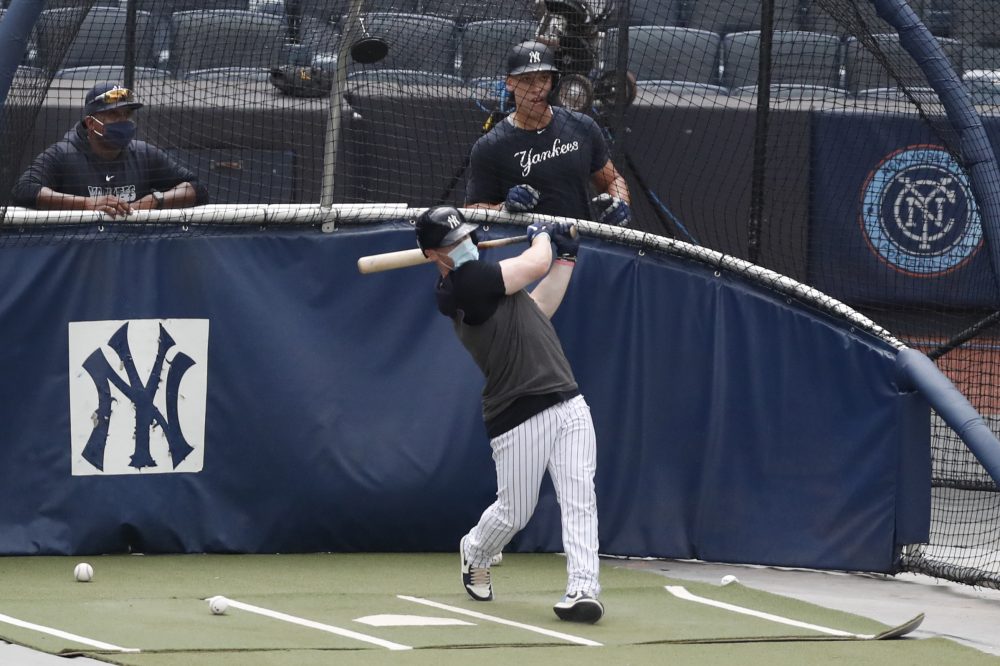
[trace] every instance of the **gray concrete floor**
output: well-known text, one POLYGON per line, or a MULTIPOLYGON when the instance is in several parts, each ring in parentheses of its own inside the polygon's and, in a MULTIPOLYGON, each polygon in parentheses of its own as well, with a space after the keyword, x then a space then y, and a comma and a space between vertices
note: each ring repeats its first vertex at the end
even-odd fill
MULTIPOLYGON (((891 576, 860 574, 672 560, 604 560, 604 566, 621 566, 652 571, 676 579, 718 584, 724 575, 735 575, 743 585, 870 618, 888 625, 897 625, 922 612, 927 616, 921 627, 911 635, 916 638, 943 637, 952 639, 989 654, 1000 655, 1000 591, 965 586, 914 574, 891 576)), ((87 659, 68 660, 0 642, 0 666, 99 666, 100 662, 87 659)))

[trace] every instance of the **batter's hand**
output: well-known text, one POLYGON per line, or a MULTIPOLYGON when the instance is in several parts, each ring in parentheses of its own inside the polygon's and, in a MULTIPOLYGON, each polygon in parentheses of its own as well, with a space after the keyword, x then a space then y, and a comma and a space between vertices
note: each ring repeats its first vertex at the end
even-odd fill
POLYGON ((632 217, 630 206, 623 199, 604 193, 590 200, 600 212, 600 221, 605 224, 616 226, 628 226, 631 221, 632 217))
POLYGON ((551 240, 554 236, 553 222, 548 221, 547 221, 530 224, 527 228, 527 233, 529 244, 532 243, 535 237, 540 234, 547 234, 551 240))
POLYGON ((538 204, 540 197, 540 192, 535 188, 527 184, 520 184, 509 189, 504 204, 505 209, 512 212, 522 212, 531 211, 538 204))
POLYGON ((552 239, 556 249, 557 258, 571 260, 575 260, 577 255, 580 243, 580 237, 575 233, 575 225, 567 222, 560 222, 553 225, 554 234, 552 239))
POLYGON ((129 203, 123 199, 113 195, 103 195, 103 196, 87 198, 87 209, 103 213, 113 218, 119 216, 125 216, 132 213, 132 209, 129 203))

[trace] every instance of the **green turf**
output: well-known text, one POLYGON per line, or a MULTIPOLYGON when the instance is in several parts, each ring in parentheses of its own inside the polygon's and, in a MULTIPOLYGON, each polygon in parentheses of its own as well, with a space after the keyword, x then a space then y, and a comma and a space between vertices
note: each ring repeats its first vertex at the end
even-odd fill
POLYGON ((510 555, 494 571, 495 602, 481 604, 468 599, 458 581, 457 554, 319 554, 311 555, 267 555, 107 556, 90 558, 96 573, 92 583, 76 583, 71 574, 78 557, 0 558, 0 614, 143 652, 136 654, 108 654, 72 641, 0 622, 0 638, 55 654, 79 653, 114 663, 142 666, 256 664, 282 666, 326 664, 468 664, 471 648, 477 664, 637 663, 746 664, 838 663, 887 665, 898 663, 999 663, 997 659, 944 639, 857 642, 827 641, 818 633, 673 598, 663 585, 683 585, 694 594, 844 631, 875 634, 887 627, 868 619, 735 585, 723 587, 675 580, 606 563, 601 570, 607 616, 595 626, 559 622, 550 607, 562 595, 566 560, 556 555, 510 555), (203 598, 218 595, 412 647, 411 651, 396 651, 235 609, 222 616, 211 615, 203 598), (603 647, 574 646, 561 639, 398 599, 400 593, 599 642, 603 647), (355 619, 380 613, 463 619, 472 626, 372 627, 355 619))

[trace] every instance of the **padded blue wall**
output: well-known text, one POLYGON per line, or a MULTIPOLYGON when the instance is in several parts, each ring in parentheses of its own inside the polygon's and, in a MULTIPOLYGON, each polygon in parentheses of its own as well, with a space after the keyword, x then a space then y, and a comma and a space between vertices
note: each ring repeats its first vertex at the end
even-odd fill
MULTIPOLYGON (((395 551, 450 551, 496 493, 489 447, 479 415, 480 375, 433 304, 434 269, 425 266, 361 277, 354 268, 357 256, 412 247, 410 226, 403 223, 322 233, 306 229, 97 241, 76 238, 0 249, 0 553, 395 551), (70 321, 208 319, 209 329, 201 472, 72 475, 69 381, 83 371, 69 364, 70 321)), ((893 382, 895 352, 880 342, 728 274, 685 260, 659 257, 585 238, 572 285, 555 322, 593 413, 598 432, 598 490, 602 553, 878 571, 892 570, 899 545, 927 538, 930 485, 929 408, 918 396, 899 392, 893 382)), ((512 545, 519 550, 559 550, 558 512, 549 486, 531 523, 512 545)), ((517 249, 491 250, 494 259, 517 249)))

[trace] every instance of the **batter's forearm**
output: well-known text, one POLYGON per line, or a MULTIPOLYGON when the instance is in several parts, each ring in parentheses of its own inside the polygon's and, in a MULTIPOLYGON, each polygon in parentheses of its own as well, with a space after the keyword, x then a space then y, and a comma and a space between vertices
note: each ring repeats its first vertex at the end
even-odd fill
POLYGON ((540 281, 530 295, 540 309, 547 317, 551 318, 559 307, 566 293, 576 263, 563 260, 556 260, 545 278, 540 281))

